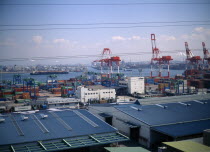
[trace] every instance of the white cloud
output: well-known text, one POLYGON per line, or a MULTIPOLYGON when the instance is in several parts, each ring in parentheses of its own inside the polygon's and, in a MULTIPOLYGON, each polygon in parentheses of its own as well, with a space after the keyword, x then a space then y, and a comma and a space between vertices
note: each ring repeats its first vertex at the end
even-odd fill
POLYGON ((131 40, 140 40, 141 39, 140 36, 133 36, 132 35, 131 40))
POLYGON ((123 41, 121 40, 125 40, 127 39, 121 36, 114 36, 113 35, 112 40, 123 41))
POLYGON ((194 28, 191 34, 185 34, 181 36, 182 39, 187 40, 194 40, 205 41, 209 38, 210 34, 210 29, 209 29, 202 27, 198 27, 194 28))
POLYGON ((165 35, 161 35, 160 38, 162 40, 167 41, 171 41, 176 40, 176 37, 174 36, 165 35))
POLYGON ((199 32, 203 32, 205 29, 202 27, 196 27, 194 30, 194 31, 199 32))
POLYGON ((33 42, 37 44, 41 44, 43 40, 42 36, 33 36, 33 42))
POLYGON ((139 40, 142 38, 139 36, 134 36, 136 35, 129 37, 118 36, 114 36, 113 35, 112 40, 116 41, 120 41, 131 40, 139 40))
POLYGON ((210 29, 202 27, 198 27, 194 29, 194 32, 199 33, 205 35, 210 35, 210 29))
POLYGON ((69 40, 61 39, 55 39, 54 38, 53 43, 64 43, 67 44, 71 42, 69 40))

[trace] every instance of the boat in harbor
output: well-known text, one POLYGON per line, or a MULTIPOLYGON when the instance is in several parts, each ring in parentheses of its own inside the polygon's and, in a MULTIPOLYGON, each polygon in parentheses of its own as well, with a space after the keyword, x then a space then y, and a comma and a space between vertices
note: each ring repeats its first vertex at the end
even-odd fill
POLYGON ((127 71, 132 71, 132 69, 125 68, 122 70, 127 71))
POLYGON ((33 71, 33 72, 29 74, 31 75, 44 75, 57 74, 67 74, 70 72, 64 71, 33 71))

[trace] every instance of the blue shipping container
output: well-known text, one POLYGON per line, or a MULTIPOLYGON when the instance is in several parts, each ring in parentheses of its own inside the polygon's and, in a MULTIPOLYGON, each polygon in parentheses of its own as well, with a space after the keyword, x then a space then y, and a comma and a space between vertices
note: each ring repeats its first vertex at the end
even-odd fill
POLYGON ((6 98, 0 98, 0 101, 6 101, 6 98))
POLYGON ((154 79, 146 79, 146 83, 150 84, 154 84, 154 79))

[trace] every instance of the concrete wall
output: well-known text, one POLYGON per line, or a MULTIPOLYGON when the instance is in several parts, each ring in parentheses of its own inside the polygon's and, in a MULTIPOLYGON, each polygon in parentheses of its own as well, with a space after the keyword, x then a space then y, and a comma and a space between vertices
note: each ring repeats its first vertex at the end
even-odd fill
MULTIPOLYGON (((128 125, 124 122, 129 122, 137 125, 140 126, 139 137, 139 143, 149 148, 150 146, 150 127, 146 124, 124 113, 118 110, 113 107, 105 107, 99 106, 101 107, 95 106, 91 107, 90 105, 89 109, 91 112, 97 115, 104 112, 105 113, 113 116, 112 125, 116 128, 122 133, 129 137, 130 137, 130 129, 128 125)), ((100 116, 98 117, 102 118, 103 120, 105 119, 100 116)))

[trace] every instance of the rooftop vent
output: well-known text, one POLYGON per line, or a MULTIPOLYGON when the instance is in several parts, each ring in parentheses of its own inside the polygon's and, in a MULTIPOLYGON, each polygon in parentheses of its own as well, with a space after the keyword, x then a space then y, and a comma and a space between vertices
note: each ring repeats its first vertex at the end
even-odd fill
POLYGON ((133 109, 134 109, 138 111, 142 111, 142 109, 132 106, 129 106, 133 109))
POLYGON ((202 104, 207 104, 206 100, 205 102, 204 102, 197 100, 192 100, 195 102, 202 104))
POLYGON ((23 121, 28 119, 29 118, 23 115, 21 115, 21 120, 23 121))
POLYGON ((48 117, 48 115, 42 114, 40 114, 41 118, 44 119, 48 117))
POLYGON ((187 103, 179 102, 178 103, 186 106, 190 106, 192 104, 187 103))
POLYGON ((155 105, 158 106, 164 109, 166 109, 168 107, 163 105, 157 104, 155 105))
POLYGON ((0 123, 5 121, 5 119, 1 117, 0 118, 0 123))

